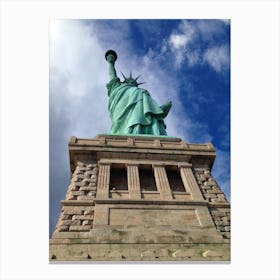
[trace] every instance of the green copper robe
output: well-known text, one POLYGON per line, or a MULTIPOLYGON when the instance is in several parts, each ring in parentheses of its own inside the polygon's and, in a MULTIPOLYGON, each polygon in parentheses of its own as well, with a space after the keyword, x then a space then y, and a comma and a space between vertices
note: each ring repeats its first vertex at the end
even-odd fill
POLYGON ((171 102, 163 106, 158 106, 156 102, 151 97, 148 91, 124 82, 120 82, 120 79, 116 77, 110 81, 107 85, 109 100, 108 108, 112 124, 110 133, 115 134, 140 134, 163 135, 167 135, 165 130, 166 126, 163 120, 166 116, 171 106, 171 102))

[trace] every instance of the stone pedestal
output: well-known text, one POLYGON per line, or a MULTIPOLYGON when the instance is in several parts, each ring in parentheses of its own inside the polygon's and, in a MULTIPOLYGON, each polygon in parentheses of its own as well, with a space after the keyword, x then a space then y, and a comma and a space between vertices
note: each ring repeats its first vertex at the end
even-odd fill
POLYGON ((129 136, 100 135, 93 139, 78 139, 72 136, 69 143, 70 161, 72 179, 65 200, 61 201, 62 210, 55 230, 50 241, 50 261, 203 261, 230 260, 230 206, 224 195, 211 174, 211 170, 215 157, 215 150, 211 144, 188 144, 178 138, 164 137, 129 136))

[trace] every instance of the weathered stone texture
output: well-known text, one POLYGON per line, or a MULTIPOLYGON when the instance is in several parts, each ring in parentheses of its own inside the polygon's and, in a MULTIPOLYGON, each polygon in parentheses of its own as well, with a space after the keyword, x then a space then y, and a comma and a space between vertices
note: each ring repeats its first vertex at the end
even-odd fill
POLYGON ((94 209, 93 211, 94 206, 91 206, 92 209, 88 209, 88 206, 63 206, 59 220, 57 224, 55 232, 76 231, 83 231, 87 230, 88 231, 92 228, 94 216, 94 209), (88 227, 82 227, 86 225, 88 227))
POLYGON ((230 239, 230 209, 231 208, 213 207, 209 208, 210 212, 217 229, 220 231, 224 239, 230 239))
POLYGON ((74 226, 70 226, 69 231, 89 231, 91 229, 91 225, 81 225, 83 226, 76 225, 72 225, 74 226))
MULTIPOLYGON (((82 162, 78 162, 75 170, 72 176, 71 184, 69 186, 66 196, 66 200, 77 201, 87 201, 91 200, 96 197, 96 190, 98 171, 98 164, 87 164, 82 162)), ((94 216, 94 209, 87 209, 86 206, 63 206, 61 212, 55 231, 56 232, 79 231, 89 231, 92 227, 94 216)))
POLYGON ((210 202, 215 203, 228 203, 228 202, 224 194, 221 190, 214 178, 213 178, 209 169, 207 168, 194 168, 194 174, 200 189, 205 199, 210 202))
POLYGON ((211 171, 207 168, 194 168, 193 171, 199 187, 202 193, 204 198, 209 202, 221 206, 219 207, 210 207, 209 209, 214 222, 216 227, 221 233, 224 239, 230 239, 230 208, 226 207, 226 208, 221 207, 225 204, 229 204, 224 194, 221 190, 217 183, 212 176, 211 171))
POLYGON ((159 244, 99 244, 92 244, 80 242, 75 244, 71 243, 61 244, 51 244, 50 256, 50 260, 55 261, 67 261, 70 259, 73 261, 104 261, 105 259, 108 261, 184 261, 226 261, 230 259, 230 244, 159 244))
POLYGON ((78 162, 75 170, 72 176, 72 179, 66 195, 66 200, 86 200, 91 199, 96 196, 97 179, 98 175, 98 165, 96 164, 88 164, 80 162, 78 162))

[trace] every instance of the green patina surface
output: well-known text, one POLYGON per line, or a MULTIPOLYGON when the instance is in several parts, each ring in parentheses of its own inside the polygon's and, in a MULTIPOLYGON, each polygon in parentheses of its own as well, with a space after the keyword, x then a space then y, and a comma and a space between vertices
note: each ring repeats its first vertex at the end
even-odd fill
MULTIPOLYGON (((125 137, 129 136, 132 137, 130 136, 137 137, 147 137, 147 134, 123 134, 112 133, 108 134, 99 134, 99 136, 121 136, 125 137)), ((169 138, 178 139, 178 137, 166 135, 149 135, 150 138, 154 138, 153 137, 156 139, 157 138, 162 138, 167 139, 169 138)))
POLYGON ((165 104, 166 105, 159 106, 152 98, 147 90, 138 87, 139 83, 137 81, 138 78, 134 79, 131 74, 129 78, 124 76, 124 80, 122 83, 116 73, 116 70, 114 66, 117 56, 116 51, 110 50, 106 52, 105 57, 109 65, 109 72, 110 80, 107 85, 109 100, 108 108, 112 124, 111 127, 110 133, 118 135, 167 135, 166 130, 166 126, 164 122, 164 119, 167 115, 172 105, 171 101, 165 104))

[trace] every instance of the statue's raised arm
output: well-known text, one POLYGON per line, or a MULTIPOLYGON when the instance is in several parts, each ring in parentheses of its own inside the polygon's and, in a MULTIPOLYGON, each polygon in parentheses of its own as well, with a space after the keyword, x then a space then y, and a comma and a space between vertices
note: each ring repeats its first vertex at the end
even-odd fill
POLYGON ((117 57, 117 53, 112 50, 108 50, 105 55, 105 58, 109 65, 109 74, 110 80, 107 85, 109 100, 108 107, 112 123, 110 132, 113 134, 125 135, 130 134, 167 135, 165 130, 166 126, 163 119, 166 117, 173 103, 170 102, 160 107, 151 97, 148 91, 137 86, 141 84, 137 82, 138 76, 135 80, 130 72, 130 78, 123 76, 125 80, 121 82, 116 73, 115 64, 117 57))
POLYGON ((113 50, 108 50, 105 54, 105 58, 109 65, 109 73, 110 81, 114 79, 115 78, 117 78, 116 71, 115 67, 114 67, 116 59, 117 59, 117 55, 115 51, 113 50))

